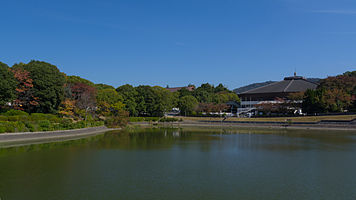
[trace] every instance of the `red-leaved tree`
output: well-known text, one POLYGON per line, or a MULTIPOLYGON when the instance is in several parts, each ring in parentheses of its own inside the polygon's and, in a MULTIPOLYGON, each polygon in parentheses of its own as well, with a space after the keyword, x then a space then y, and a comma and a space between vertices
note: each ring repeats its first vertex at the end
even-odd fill
POLYGON ((87 113, 91 111, 94 111, 96 106, 96 91, 95 87, 90 86, 84 83, 75 83, 70 85, 71 95, 72 95, 72 99, 75 100, 75 106, 80 109, 84 109, 85 111, 85 116, 87 116, 87 113))
POLYGON ((12 105, 15 109, 22 110, 30 111, 32 107, 38 105, 38 97, 33 96, 33 91, 31 90, 33 87, 33 81, 30 77, 30 73, 24 69, 20 68, 10 70, 13 72, 15 78, 18 82, 16 89, 17 94, 17 98, 13 101, 12 105))

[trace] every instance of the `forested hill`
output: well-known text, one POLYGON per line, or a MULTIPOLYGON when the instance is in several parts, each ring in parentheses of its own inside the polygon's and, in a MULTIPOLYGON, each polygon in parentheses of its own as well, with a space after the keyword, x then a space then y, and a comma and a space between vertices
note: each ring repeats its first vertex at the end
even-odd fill
MULTIPOLYGON (((267 82, 255 83, 251 84, 241 87, 237 88, 233 90, 235 93, 239 94, 246 91, 260 87, 276 82, 277 81, 265 81, 267 82)), ((316 83, 319 83, 321 79, 319 78, 307 78, 308 81, 316 83)))

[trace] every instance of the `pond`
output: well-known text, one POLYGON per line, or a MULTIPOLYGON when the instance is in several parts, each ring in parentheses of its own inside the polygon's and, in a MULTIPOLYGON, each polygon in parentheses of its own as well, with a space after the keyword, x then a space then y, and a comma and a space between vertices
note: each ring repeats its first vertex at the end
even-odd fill
POLYGON ((102 135, 78 140, 0 149, 0 200, 21 199, 49 199, 53 200, 74 199, 112 199, 137 200, 142 199, 163 200, 200 199, 204 200, 253 199, 356 199, 356 132, 295 130, 192 128, 176 129, 170 128, 147 128, 108 132, 102 135))

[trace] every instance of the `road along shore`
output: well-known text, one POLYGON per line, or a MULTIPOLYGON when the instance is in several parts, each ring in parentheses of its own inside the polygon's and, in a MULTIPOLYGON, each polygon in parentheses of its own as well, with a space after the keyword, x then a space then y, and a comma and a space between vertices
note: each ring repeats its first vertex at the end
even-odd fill
POLYGON ((51 142, 71 140, 76 139, 102 134, 109 131, 118 129, 114 129, 108 128, 104 126, 94 127, 80 129, 66 130, 53 131, 37 132, 30 132, 10 133, 6 133, 0 134, 0 148, 5 147, 21 146, 24 145, 44 143, 51 142))

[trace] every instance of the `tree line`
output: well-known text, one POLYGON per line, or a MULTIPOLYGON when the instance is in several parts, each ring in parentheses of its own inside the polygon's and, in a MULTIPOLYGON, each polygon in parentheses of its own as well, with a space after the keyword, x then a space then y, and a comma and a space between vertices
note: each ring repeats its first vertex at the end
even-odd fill
MULTIPOLYGON (((100 119, 114 118, 116 122, 121 121, 129 116, 134 117, 160 117, 174 108, 179 108, 181 115, 194 115, 198 116, 204 113, 220 112, 228 109, 226 102, 240 102, 239 97, 221 84, 215 86, 208 83, 202 84, 191 91, 184 88, 172 93, 164 87, 142 85, 135 87, 128 84, 116 87, 104 84, 97 84, 77 76, 69 76, 59 70, 55 65, 45 62, 32 60, 28 63, 17 63, 10 67, 4 63, 0 62, 0 108, 2 113, 8 110, 20 110, 29 113, 48 113, 55 114, 78 121, 85 120, 89 117, 100 119)), ((333 112, 356 111, 356 70, 321 80, 317 89, 291 95, 290 100, 302 100, 302 105, 293 105, 302 107, 304 112, 311 114, 333 112)), ((279 105, 278 107, 288 108, 292 105, 284 106, 279 105)), ((272 110, 267 106, 260 106, 265 109, 272 110)))
POLYGON ((308 90, 304 93, 303 98, 303 102, 302 106, 304 111, 308 113, 317 113, 340 112, 356 112, 356 70, 351 72, 346 72, 343 74, 322 79, 319 85, 316 90, 308 90))
POLYGON ((56 66, 46 62, 33 60, 28 63, 18 63, 10 67, 4 63, 0 62, 0 108, 2 112, 11 109, 20 110, 30 113, 46 113, 57 114, 75 120, 85 120, 89 115, 97 118, 139 116, 158 117, 162 116, 174 108, 179 108, 181 112, 187 115, 195 115, 204 112, 216 112, 226 109, 226 103, 230 101, 239 101, 238 96, 233 92, 229 90, 221 84, 215 87, 208 83, 203 84, 192 91, 183 88, 176 92, 171 92, 164 87, 142 85, 135 87, 128 84, 115 88, 112 86, 104 84, 95 84, 90 81, 77 76, 69 76, 59 70, 56 66))

